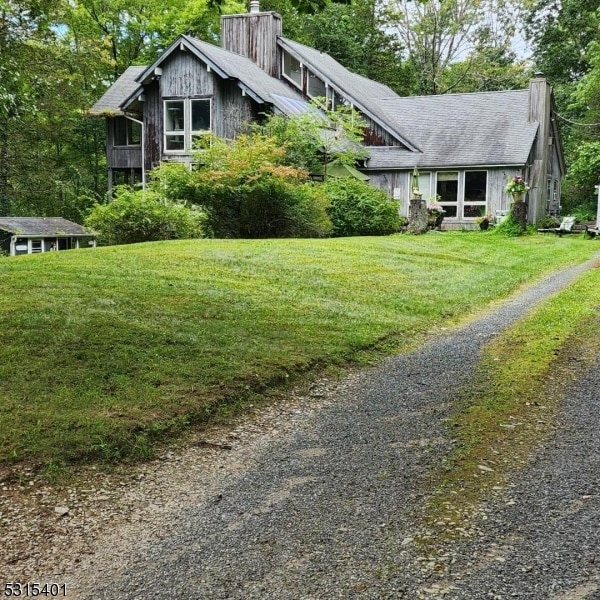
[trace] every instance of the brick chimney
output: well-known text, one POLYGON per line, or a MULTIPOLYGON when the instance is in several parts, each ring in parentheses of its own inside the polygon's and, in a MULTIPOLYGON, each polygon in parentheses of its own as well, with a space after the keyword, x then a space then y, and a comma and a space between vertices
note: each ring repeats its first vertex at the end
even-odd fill
POLYGON ((280 77, 280 61, 277 43, 277 39, 282 33, 282 23, 281 16, 274 12, 260 12, 259 1, 253 0, 250 3, 250 12, 245 14, 231 15, 222 15, 221 20, 221 44, 222 48, 246 57, 250 59, 271 76, 280 77))

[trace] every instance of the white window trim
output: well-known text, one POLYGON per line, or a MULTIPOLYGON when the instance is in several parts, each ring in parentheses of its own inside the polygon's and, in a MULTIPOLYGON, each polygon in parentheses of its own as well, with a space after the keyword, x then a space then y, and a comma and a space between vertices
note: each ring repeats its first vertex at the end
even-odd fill
POLYGON ((193 150, 193 139, 194 135, 199 135, 204 132, 209 133, 213 131, 213 97, 202 96, 198 97, 177 97, 163 98, 163 153, 169 155, 189 155, 193 150), (210 121, 210 128, 206 130, 196 131, 191 131, 192 105, 192 101, 208 101, 209 105, 210 121), (166 125, 167 113, 166 108, 169 102, 183 102, 184 112, 184 126, 183 131, 168 131, 166 125), (177 135, 182 135, 184 139, 184 149, 170 150, 167 149, 167 136, 174 136, 177 135))
POLYGON ((292 54, 285 50, 281 53, 281 71, 282 77, 292 84, 295 88, 303 92, 304 76, 305 70, 306 68, 302 61, 292 54), (285 59, 286 53, 295 60, 299 62, 300 66, 300 85, 285 72, 285 59))
POLYGON ((462 173, 462 177, 463 181, 460 205, 461 211, 461 220, 467 222, 475 222, 478 217, 468 217, 464 216, 464 208, 466 204, 473 206, 480 206, 484 207, 483 215, 488 213, 489 192, 490 178, 488 169, 465 169, 462 173), (486 172, 486 178, 485 201, 470 201, 467 203, 465 199, 466 174, 470 172, 486 172))
MULTIPOLYGON (((481 202, 469 202, 468 205, 479 205, 485 207, 486 211, 489 204, 489 188, 490 184, 489 169, 457 169, 451 170, 433 170, 429 172, 430 176, 430 189, 437 195, 438 173, 458 173, 457 198, 457 203, 444 203, 443 200, 439 203, 442 205, 457 206, 457 217, 446 216, 445 219, 451 222, 475 222, 477 217, 463 217, 464 212, 465 200, 464 194, 465 192, 465 173, 470 172, 486 172, 486 200, 481 202)), ((409 173, 409 201, 412 194, 411 190, 412 174, 409 173)), ((429 203, 430 199, 423 197, 423 200, 429 203)))

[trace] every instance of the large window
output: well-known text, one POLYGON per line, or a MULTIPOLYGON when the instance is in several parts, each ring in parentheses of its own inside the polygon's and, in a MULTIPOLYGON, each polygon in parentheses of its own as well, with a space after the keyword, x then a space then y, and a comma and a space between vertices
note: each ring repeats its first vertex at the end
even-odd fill
POLYGON ((139 146, 141 143, 141 128, 140 124, 133 121, 122 116, 115 118, 113 122, 114 144, 116 146, 139 146))
POLYGON ((464 188, 463 218, 475 218, 485 215, 487 211, 487 171, 465 171, 464 188))
POLYGON ((445 213, 445 218, 456 218, 458 214, 458 172, 437 172, 437 181, 436 192, 439 197, 439 204, 441 204, 446 212, 445 213))
POLYGON ((165 151, 170 152, 190 152, 196 139, 207 132, 211 130, 211 101, 207 98, 201 99, 181 99, 164 101, 164 119, 165 151))

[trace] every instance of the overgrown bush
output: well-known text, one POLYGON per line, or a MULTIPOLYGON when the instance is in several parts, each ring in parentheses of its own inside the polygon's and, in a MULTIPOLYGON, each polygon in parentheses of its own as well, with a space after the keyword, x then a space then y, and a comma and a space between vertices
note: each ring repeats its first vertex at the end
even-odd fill
POLYGON ((365 182, 350 178, 338 179, 330 178, 324 185, 324 191, 329 200, 328 213, 332 223, 334 236, 381 235, 386 235, 400 231, 401 225, 397 204, 386 193, 365 182))
POLYGON ((197 170, 186 175, 179 169, 165 169, 162 176, 170 194, 176 193, 186 200, 203 207, 207 214, 207 229, 214 237, 253 238, 280 237, 319 237, 328 235, 332 228, 325 207, 326 199, 307 182, 307 171, 282 164, 285 159, 285 149, 273 138, 257 133, 240 136, 232 142, 216 139, 197 157, 202 164, 197 170))
POLYGON ((127 186, 119 186, 115 191, 115 199, 106 204, 94 206, 85 221, 86 226, 97 232, 99 243, 109 245, 126 244, 150 241, 195 238, 202 237, 206 214, 202 211, 189 208, 182 204, 166 199, 154 190, 136 191, 127 186))
POLYGON ((524 232, 518 220, 515 216, 512 209, 507 216, 502 221, 499 225, 494 228, 493 233, 499 235, 507 237, 516 237, 521 236, 524 232))
POLYGON ((550 215, 546 215, 537 221, 535 225, 535 229, 546 229, 558 227, 560 225, 560 221, 555 217, 550 215))
POLYGON ((570 216, 575 217, 577 221, 595 221, 597 214, 597 202, 592 203, 582 204, 576 207, 570 212, 570 216))

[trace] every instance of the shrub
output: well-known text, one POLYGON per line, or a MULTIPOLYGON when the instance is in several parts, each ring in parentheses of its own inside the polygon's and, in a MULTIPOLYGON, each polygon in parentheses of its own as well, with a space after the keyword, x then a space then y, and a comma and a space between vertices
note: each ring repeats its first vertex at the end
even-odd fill
POLYGON ((558 227, 560 224, 560 222, 557 218, 550 215, 547 215, 542 218, 536 222, 535 227, 537 229, 546 229, 558 227))
MULTIPOLYGON (((253 238, 280 237, 318 237, 328 235, 331 227, 325 208, 326 199, 307 182, 307 172, 302 169, 282 164, 284 150, 275 139, 258 133, 243 135, 230 142, 214 138, 210 147, 197 156, 202 160, 202 167, 190 174, 188 183, 177 180, 177 185, 186 200, 200 205, 206 209, 210 234, 216 237, 253 238)), ((168 186, 169 173, 165 177, 168 186)))
POLYGON ((503 221, 497 226, 493 230, 494 234, 502 235, 506 237, 516 237, 520 236, 524 233, 519 222, 515 216, 512 209, 503 221))
POLYGON ((191 209, 182 204, 165 199, 153 190, 136 191, 126 186, 119 186, 115 191, 115 200, 103 205, 96 204, 86 219, 85 224, 96 232, 100 243, 110 245, 136 243, 141 242, 202 237, 204 223, 206 216, 202 211, 191 209))
POLYGON ((580 205, 574 208, 569 214, 574 217, 579 221, 595 221, 597 214, 597 202, 592 203, 588 203, 580 205))
POLYGON ((339 179, 330 178, 323 186, 330 203, 328 211, 332 223, 334 236, 379 235, 386 235, 400 231, 401 225, 397 203, 390 199, 386 193, 366 183, 351 178, 339 179))

